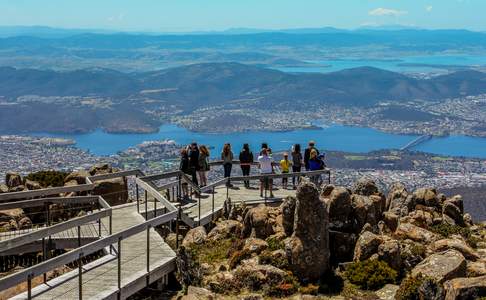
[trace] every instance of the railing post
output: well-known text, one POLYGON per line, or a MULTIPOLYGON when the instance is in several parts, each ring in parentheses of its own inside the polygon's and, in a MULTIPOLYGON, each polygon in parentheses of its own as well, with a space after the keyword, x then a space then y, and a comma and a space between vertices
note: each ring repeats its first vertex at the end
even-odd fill
POLYGON ((179 226, 181 215, 181 211, 182 209, 180 204, 179 203, 178 209, 178 213, 176 221, 176 249, 180 248, 179 247, 179 226))
POLYGON ((30 273, 27 278, 27 293, 28 297, 27 297, 29 300, 32 299, 32 276, 30 273))
POLYGON ((198 192, 198 211, 199 219, 198 224, 200 227, 201 223, 201 192, 198 192))
POLYGON ((269 187, 270 189, 270 181, 268 177, 264 177, 264 185, 263 183, 264 191, 264 202, 266 206, 267 203, 267 191, 269 187))
POLYGON ((137 213, 140 213, 139 196, 139 189, 137 181, 136 183, 136 201, 137 209, 137 213))
MULTIPOLYGON (((43 261, 46 261, 47 255, 45 239, 43 236, 42 241, 42 253, 43 261)), ((47 281, 47 274, 45 273, 43 273, 43 283, 45 284, 47 281)))
POLYGON ((155 199, 154 200, 154 218, 157 217, 157 201, 159 200, 155 199))
POLYGON ((214 216, 215 206, 215 187, 213 184, 212 191, 212 221, 214 221, 214 217, 216 216, 214 216))
POLYGON ((117 264, 118 272, 117 277, 118 299, 121 299, 121 243, 122 239, 123 238, 119 237, 118 242, 117 260, 117 264))
POLYGON ((147 287, 150 283, 150 227, 151 229, 150 224, 147 228, 147 241, 146 266, 147 275, 146 280, 147 280, 146 283, 147 287))
POLYGON ((98 220, 98 237, 101 238, 102 234, 101 218, 99 219, 98 220))
MULTIPOLYGON (((112 215, 110 215, 109 218, 109 234, 111 237, 112 233, 112 215)), ((111 244, 110 246, 110 254, 112 254, 112 248, 113 248, 111 244)))
POLYGON ((82 298, 82 263, 83 265, 82 260, 83 255, 84 254, 80 253, 78 261, 78 281, 79 299, 81 300, 82 298))
POLYGON ((81 226, 78 226, 77 228, 78 238, 77 236, 78 242, 78 247, 81 247, 81 226))
POLYGON ((145 204, 145 219, 148 220, 148 195, 147 191, 144 192, 145 204))

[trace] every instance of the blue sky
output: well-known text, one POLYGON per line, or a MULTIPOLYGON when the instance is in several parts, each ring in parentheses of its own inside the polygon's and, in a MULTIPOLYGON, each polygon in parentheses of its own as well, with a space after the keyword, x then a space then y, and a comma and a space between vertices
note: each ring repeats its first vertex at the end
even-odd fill
POLYGON ((230 28, 261 28, 272 29, 332 26, 342 28, 354 28, 366 25, 393 25, 397 24, 429 28, 463 28, 475 30, 486 30, 486 0, 273 0, 0 0, 0 25, 40 25, 70 28, 91 28, 148 31, 179 31, 222 30, 230 28))

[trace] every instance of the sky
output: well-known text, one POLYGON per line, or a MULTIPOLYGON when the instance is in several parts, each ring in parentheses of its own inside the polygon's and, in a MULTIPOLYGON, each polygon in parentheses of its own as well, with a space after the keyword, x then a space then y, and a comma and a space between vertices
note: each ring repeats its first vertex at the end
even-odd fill
POLYGON ((249 28, 268 29, 333 27, 350 29, 365 26, 401 25, 433 29, 442 28, 466 29, 486 31, 486 0, 0 0, 0 26, 26 26, 37 25, 67 28, 89 28, 132 31, 169 32, 223 30, 231 28, 249 28))

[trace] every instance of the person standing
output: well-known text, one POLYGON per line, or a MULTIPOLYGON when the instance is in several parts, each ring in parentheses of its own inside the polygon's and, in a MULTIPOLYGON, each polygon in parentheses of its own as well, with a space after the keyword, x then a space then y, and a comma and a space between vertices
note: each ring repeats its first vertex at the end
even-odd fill
MULTIPOLYGON (((325 166, 323 160, 318 156, 318 152, 316 149, 312 149, 310 153, 309 166, 309 171, 314 171, 323 170, 325 166)), ((311 181, 318 185, 320 180, 320 175, 313 175, 315 176, 311 176, 311 181)))
MULTIPOLYGON (((258 158, 260 173, 262 175, 269 175, 274 173, 273 166, 273 158, 271 158, 268 154, 268 150, 264 148, 261 150, 261 154, 258 158)), ((260 179, 260 197, 263 197, 263 193, 264 189, 266 190, 270 190, 270 197, 273 198, 273 190, 272 186, 273 182, 273 178, 265 177, 260 179)))
MULTIPOLYGON (((227 178, 231 177, 232 165, 233 160, 234 156, 231 147, 230 143, 226 143, 223 148, 222 155, 221 153, 221 158, 223 162, 224 173, 224 177, 227 178)), ((227 181, 227 186, 231 187, 232 186, 230 182, 230 180, 227 181)))
MULTIPOLYGON (((239 155, 240 165, 242 172, 243 176, 249 176, 250 174, 251 165, 254 161, 254 156, 247 143, 245 143, 242 150, 239 155)), ((245 187, 248 188, 250 187, 250 183, 247 179, 244 182, 245 187)))
POLYGON ((305 151, 304 156, 304 163, 306 171, 308 171, 310 170, 309 163, 311 151, 314 150, 318 153, 316 154, 319 155, 319 151, 317 150, 315 146, 315 142, 314 141, 310 141, 308 145, 308 147, 305 151))
MULTIPOLYGON (((297 173, 301 172, 303 161, 300 144, 295 144, 293 147, 291 155, 292 155, 292 171, 293 173, 297 173)), ((295 191, 296 187, 296 183, 300 182, 300 177, 295 177, 295 175, 292 179, 293 188, 295 191)))
MULTIPOLYGON (((290 171, 290 167, 292 166, 292 162, 289 159, 288 153, 284 153, 283 158, 280 162, 280 166, 282 174, 288 174, 290 171)), ((288 183, 288 177, 283 177, 282 179, 282 183, 283 189, 287 189, 288 183)))
POLYGON ((207 185, 207 174, 210 169, 209 162, 210 153, 208 149, 205 145, 201 145, 199 148, 199 159, 198 164, 199 168, 198 172, 200 184, 201 188, 207 185))
MULTIPOLYGON (((180 161, 179 170, 183 172, 184 174, 191 175, 191 170, 189 162, 189 157, 188 153, 187 148, 182 148, 180 154, 181 154, 180 161)), ((181 185, 182 191, 182 195, 184 200, 187 200, 189 196, 188 186, 188 182, 183 182, 181 185)))
POLYGON ((198 182, 197 173, 199 170, 199 151, 198 146, 196 142, 192 142, 190 146, 188 156, 189 154, 189 164, 191 172, 192 182, 197 186, 198 186, 198 182))

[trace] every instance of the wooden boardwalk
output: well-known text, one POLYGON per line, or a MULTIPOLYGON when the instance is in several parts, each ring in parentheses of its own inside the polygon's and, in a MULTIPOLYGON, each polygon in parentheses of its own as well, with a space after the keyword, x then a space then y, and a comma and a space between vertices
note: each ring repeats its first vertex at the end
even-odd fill
MULTIPOLYGON (((147 260, 146 254, 147 236, 145 231, 123 240, 121 244, 121 278, 122 298, 126 298, 146 285, 147 272, 146 268, 147 260)), ((118 286, 118 274, 116 254, 114 251, 112 255, 108 254, 103 260, 102 264, 96 261, 88 265, 83 266, 82 283, 82 293, 83 299, 117 298, 118 286)), ((32 290, 32 297, 38 299, 78 299, 79 293, 78 271, 75 270, 39 286, 32 290)), ((154 229, 150 229, 150 273, 153 277, 150 282, 160 279, 174 270, 175 253, 164 241, 154 229)), ((117 233, 133 226, 144 222, 145 220, 137 211, 135 202, 118 208, 113 208, 113 233, 117 233)), ((13 299, 27 299, 27 294, 23 293, 13 299)), ((106 225, 107 220, 103 220, 106 225)), ((114 249, 118 248, 114 244, 114 249)))

